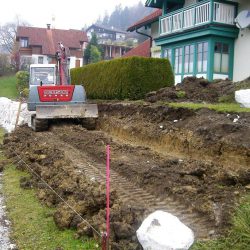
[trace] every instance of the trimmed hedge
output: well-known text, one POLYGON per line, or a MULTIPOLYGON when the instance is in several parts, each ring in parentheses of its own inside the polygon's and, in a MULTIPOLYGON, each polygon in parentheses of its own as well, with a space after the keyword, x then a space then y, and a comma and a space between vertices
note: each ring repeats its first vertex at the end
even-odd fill
POLYGON ((128 99, 135 100, 144 98, 146 93, 157 90, 161 88, 174 85, 174 77, 170 63, 167 59, 136 57, 132 57, 128 58, 124 58, 107 61, 103 61, 98 63, 87 65, 83 67, 74 69, 71 70, 71 79, 73 84, 83 84, 87 93, 88 98, 95 99, 128 99))

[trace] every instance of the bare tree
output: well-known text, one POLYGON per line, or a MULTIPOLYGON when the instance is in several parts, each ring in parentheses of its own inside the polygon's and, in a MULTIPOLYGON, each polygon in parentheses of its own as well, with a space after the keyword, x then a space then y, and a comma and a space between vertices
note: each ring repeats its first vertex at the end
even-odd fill
POLYGON ((15 20, 6 24, 2 26, 0 26, 0 47, 1 47, 7 52, 11 54, 15 48, 16 37, 17 31, 17 27, 20 26, 28 26, 28 23, 22 20, 17 16, 16 16, 15 20))
POLYGON ((28 26, 29 24, 25 21, 21 20, 17 15, 15 19, 15 20, 6 24, 2 26, 0 26, 0 47, 7 53, 11 55, 11 63, 13 67, 16 71, 18 71, 20 67, 20 58, 18 45, 16 41, 17 29, 18 26, 28 26))

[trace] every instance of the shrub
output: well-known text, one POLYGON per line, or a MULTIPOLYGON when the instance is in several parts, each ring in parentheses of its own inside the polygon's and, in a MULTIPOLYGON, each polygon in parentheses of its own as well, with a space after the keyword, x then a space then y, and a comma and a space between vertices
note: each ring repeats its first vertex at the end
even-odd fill
POLYGON ((21 93, 21 96, 26 98, 27 97, 29 96, 29 88, 24 88, 21 93))
POLYGON ((132 57, 129 58, 124 58, 108 61, 104 61, 79 68, 71 70, 71 79, 74 84, 79 84, 83 83, 89 98, 100 99, 132 99, 132 100, 144 98, 146 93, 157 90, 164 87, 171 86, 174 84, 174 78, 171 66, 167 59, 132 57))
POLYGON ((22 92, 25 88, 29 88, 29 73, 25 71, 19 71, 16 73, 17 83, 17 88, 19 92, 22 92))

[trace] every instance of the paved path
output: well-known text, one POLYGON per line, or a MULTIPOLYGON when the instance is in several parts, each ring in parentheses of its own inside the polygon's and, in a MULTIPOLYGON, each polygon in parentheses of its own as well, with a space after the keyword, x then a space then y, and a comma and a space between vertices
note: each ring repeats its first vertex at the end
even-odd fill
POLYGON ((2 189, 2 173, 0 173, 0 250, 6 250, 17 249, 15 245, 10 242, 9 234, 10 228, 10 223, 7 218, 6 215, 5 210, 4 199, 1 191, 2 189))

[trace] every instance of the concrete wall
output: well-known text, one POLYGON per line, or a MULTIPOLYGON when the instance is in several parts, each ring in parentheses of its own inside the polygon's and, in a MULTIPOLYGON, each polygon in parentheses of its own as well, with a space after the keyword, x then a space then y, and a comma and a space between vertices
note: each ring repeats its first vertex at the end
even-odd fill
MULTIPOLYGON (((236 81, 240 81, 250 76, 250 30, 248 27, 247 29, 241 30, 239 33, 238 39, 235 40, 234 65, 233 80, 236 81)), ((238 0, 239 4, 239 13, 243 10, 250 10, 250 1, 248 0, 238 0)))

